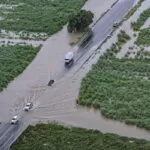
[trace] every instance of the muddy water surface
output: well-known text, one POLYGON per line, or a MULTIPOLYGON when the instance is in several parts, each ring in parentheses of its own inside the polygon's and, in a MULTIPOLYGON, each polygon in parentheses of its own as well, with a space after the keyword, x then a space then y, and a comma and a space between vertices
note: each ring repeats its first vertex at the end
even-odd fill
MULTIPOLYGON (((36 58, 19 77, 16 78, 13 82, 8 85, 7 89, 0 93, 0 108, 1 106, 0 112, 1 116, 0 117, 0 121, 8 120, 12 115, 17 114, 21 111, 26 101, 28 101, 33 98, 37 98, 47 87, 47 84, 50 79, 55 77, 58 73, 61 67, 64 62, 63 61, 64 56, 68 51, 72 50, 72 48, 70 44, 71 43, 78 39, 80 35, 75 35, 71 34, 71 35, 67 33, 66 27, 64 27, 61 31, 51 37, 43 44, 43 48, 41 50, 38 54, 36 58)), ((115 0, 106 0, 108 1, 102 0, 94 0, 93 4, 93 0, 90 0, 86 3, 85 8, 90 10, 92 10, 96 13, 95 17, 101 16, 100 15, 110 7, 115 0), (102 5, 100 2, 103 2, 103 7, 102 5), (98 7, 99 4, 99 9, 98 7)))
MULTIPOLYGON (((80 36, 80 35, 67 34, 66 26, 61 31, 49 38, 44 44, 42 49, 38 54, 36 58, 19 77, 9 84, 8 88, 4 90, 4 92, 0 93, 0 121, 8 121, 12 115, 17 114, 21 114, 24 105, 26 101, 33 101, 35 107, 30 113, 26 114, 27 120, 30 122, 53 120, 64 122, 71 125, 90 128, 98 129, 104 132, 111 132, 126 136, 133 136, 139 138, 145 138, 150 140, 150 134, 144 130, 141 130, 135 127, 131 126, 131 127, 115 121, 108 120, 101 116, 99 111, 97 111, 76 106, 75 98, 77 98, 81 80, 85 75, 90 68, 92 64, 85 65, 85 69, 81 69, 75 76, 73 70, 63 78, 59 80, 51 87, 47 87, 48 80, 55 78, 58 74, 62 66, 65 53, 73 49, 72 48, 71 43, 76 42, 80 36)), ((96 21, 102 13, 106 11, 116 0, 89 0, 84 7, 85 8, 91 10, 95 13, 94 21, 96 21)))

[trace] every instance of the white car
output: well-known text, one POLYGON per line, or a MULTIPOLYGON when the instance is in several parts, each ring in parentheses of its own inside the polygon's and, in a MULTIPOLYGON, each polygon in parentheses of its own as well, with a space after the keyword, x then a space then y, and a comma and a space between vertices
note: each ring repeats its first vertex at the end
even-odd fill
POLYGON ((72 53, 74 52, 68 52, 65 56, 65 60, 64 58, 65 64, 69 64, 72 60, 73 61, 74 54, 72 53))
POLYGON ((11 124, 17 124, 19 122, 18 117, 19 116, 13 116, 12 121, 11 119, 11 124))
POLYGON ((25 111, 28 111, 33 107, 33 103, 32 102, 28 102, 24 108, 25 111))
POLYGON ((118 27, 119 25, 119 23, 118 22, 114 22, 113 27, 118 27))

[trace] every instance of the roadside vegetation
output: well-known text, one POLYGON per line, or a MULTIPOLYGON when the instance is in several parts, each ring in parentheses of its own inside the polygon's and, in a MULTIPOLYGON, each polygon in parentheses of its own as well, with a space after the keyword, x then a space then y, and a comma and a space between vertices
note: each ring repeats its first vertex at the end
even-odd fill
POLYGON ((118 41, 116 43, 112 44, 112 45, 109 50, 108 48, 106 52, 104 55, 104 57, 108 58, 109 57, 115 57, 116 53, 118 53, 121 49, 122 45, 125 44, 129 39, 130 41, 130 36, 124 31, 122 29, 118 35, 118 41))
POLYGON ((140 30, 140 29, 144 24, 146 20, 150 17, 150 8, 144 11, 142 12, 144 13, 141 13, 137 21, 136 22, 132 22, 131 24, 131 28, 132 27, 134 31, 136 31, 140 30))
POLYGON ((139 0, 138 4, 131 9, 128 13, 125 18, 127 19, 131 17, 138 9, 142 4, 144 1, 145 0, 139 0))
POLYGON ((83 31, 92 23, 94 15, 91 11, 81 10, 79 12, 75 13, 74 14, 70 16, 69 22, 67 28, 69 33, 70 32, 81 32, 83 31))
POLYGON ((23 72, 23 71, 30 63, 36 55, 40 48, 41 47, 24 46, 17 45, 9 46, 11 45, 7 45, 5 46, 1 46, 0 49, 0 91, 7 87, 8 83, 11 81, 21 73, 23 72))
POLYGON ((38 124, 35 126, 29 126, 11 147, 11 150, 63 150, 146 150, 150 149, 150 144, 148 141, 136 139, 134 138, 121 137, 115 134, 104 134, 96 130, 89 130, 81 128, 69 127, 65 127, 60 125, 54 124, 38 124))
POLYGON ((38 33, 43 32, 48 34, 49 35, 53 34, 60 30, 67 22, 69 18, 70 15, 76 11, 80 10, 81 6, 82 7, 86 0, 51 0, 47 1, 43 0, 44 1, 38 0, 29 0, 25 1, 23 0, 19 0, 7 1, 1 0, 0 3, 2 6, 0 12, 0 16, 4 19, 0 21, 0 29, 3 29, 11 31, 18 31, 34 32, 38 33))
POLYGON ((138 45, 150 46, 150 28, 145 28, 147 29, 143 29, 139 31, 139 33, 136 43, 138 45))
POLYGON ((103 115, 112 119, 117 120, 131 124, 134 124, 140 127, 150 130, 150 118, 149 120, 150 112, 150 94, 149 90, 150 86, 150 68, 148 60, 144 60, 116 59, 117 58, 107 59, 101 58, 83 80, 80 90, 78 99, 77 101, 79 104, 100 109, 103 115))
POLYGON ((89 107, 93 107, 97 109, 100 109, 102 114, 107 117, 112 119, 117 120, 124 122, 128 124, 133 124, 139 126, 137 127, 145 128, 150 131, 150 121, 149 117, 150 113, 150 94, 149 90, 150 86, 150 69, 148 57, 149 52, 141 52, 140 50, 138 55, 137 53, 136 59, 116 59, 116 55, 121 49, 122 45, 126 43, 131 38, 122 30, 118 36, 118 41, 112 45, 110 49, 107 49, 107 51, 92 68, 86 76, 82 81, 77 102, 78 104, 85 105, 89 107))
POLYGON ((150 51, 147 51, 142 48, 141 49, 141 50, 137 52, 136 57, 138 59, 150 59, 150 51))

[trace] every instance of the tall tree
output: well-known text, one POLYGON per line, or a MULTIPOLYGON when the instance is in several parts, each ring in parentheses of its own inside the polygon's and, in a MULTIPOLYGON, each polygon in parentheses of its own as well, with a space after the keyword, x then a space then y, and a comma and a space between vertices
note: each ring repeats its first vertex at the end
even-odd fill
POLYGON ((85 29, 92 23, 94 15, 93 14, 91 11, 82 10, 81 9, 78 13, 74 14, 71 16, 70 17, 69 22, 67 28, 69 33, 70 32, 79 32, 84 30, 85 29))

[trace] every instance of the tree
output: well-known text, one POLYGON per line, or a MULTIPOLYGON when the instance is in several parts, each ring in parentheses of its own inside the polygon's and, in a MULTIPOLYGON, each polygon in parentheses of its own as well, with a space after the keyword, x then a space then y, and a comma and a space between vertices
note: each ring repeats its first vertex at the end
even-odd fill
POLYGON ((84 30, 85 29, 92 23, 94 15, 91 11, 82 10, 81 9, 78 13, 74 14, 70 17, 69 22, 67 27, 68 31, 68 32, 72 33, 70 32, 79 32, 84 30))

